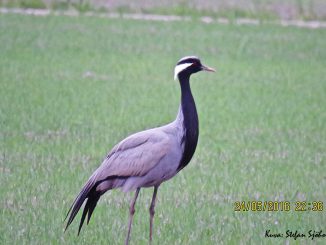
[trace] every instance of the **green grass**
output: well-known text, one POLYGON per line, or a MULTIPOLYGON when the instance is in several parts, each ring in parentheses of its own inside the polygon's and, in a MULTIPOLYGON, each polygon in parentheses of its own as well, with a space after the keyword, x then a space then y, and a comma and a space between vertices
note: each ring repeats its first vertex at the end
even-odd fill
POLYGON ((190 16, 195 19, 204 16, 210 16, 216 18, 227 18, 231 21, 238 18, 252 18, 262 20, 276 20, 274 19, 295 20, 299 19, 308 20, 326 20, 326 7, 325 0, 243 0, 239 1, 219 0, 220 1, 212 0, 164 0, 156 1, 140 0, 131 2, 127 0, 95 0, 0 0, 0 6, 14 8, 46 8, 56 10, 61 10, 74 9, 82 13, 90 11, 93 12, 107 12, 130 13, 141 13, 190 16))
MULTIPOLYGON (((64 217, 70 205, 84 183, 111 147, 130 133, 164 124, 174 119, 177 112, 180 94, 178 83, 173 81, 173 69, 177 60, 184 55, 195 54, 201 57, 204 64, 217 68, 217 74, 198 73, 192 77, 192 87, 199 113, 200 123, 200 138, 196 154, 189 166, 159 189, 154 229, 154 244, 285 244, 285 239, 264 239, 265 230, 283 233, 288 229, 306 232, 310 229, 325 230, 326 212, 277 212, 234 212, 233 202, 247 200, 286 200, 293 202, 299 200, 326 202, 326 125, 326 71, 326 31, 279 27, 270 25, 254 26, 208 25, 198 22, 153 22, 81 17, 38 17, 14 15, 0 15, 0 221, 0 244, 122 244, 125 238, 130 196, 117 191, 109 192, 101 199, 90 223, 77 238, 78 221, 64 234, 64 217)), ((152 189, 141 190, 137 205, 131 244, 148 244, 149 217, 148 210, 152 189)), ((291 240, 289 244, 309 243, 309 239, 291 240)), ((326 238, 317 240, 317 244, 323 244, 326 238)))

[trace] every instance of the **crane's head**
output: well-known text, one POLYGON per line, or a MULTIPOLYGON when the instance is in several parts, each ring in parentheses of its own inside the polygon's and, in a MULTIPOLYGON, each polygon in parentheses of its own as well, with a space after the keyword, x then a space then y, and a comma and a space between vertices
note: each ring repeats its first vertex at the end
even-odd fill
POLYGON ((191 74, 196 73, 200 71, 204 71, 215 72, 215 70, 214 69, 207 66, 203 65, 198 57, 194 56, 188 56, 181 58, 178 62, 175 67, 174 73, 174 77, 175 81, 177 79, 179 75, 186 75, 190 76, 191 74))

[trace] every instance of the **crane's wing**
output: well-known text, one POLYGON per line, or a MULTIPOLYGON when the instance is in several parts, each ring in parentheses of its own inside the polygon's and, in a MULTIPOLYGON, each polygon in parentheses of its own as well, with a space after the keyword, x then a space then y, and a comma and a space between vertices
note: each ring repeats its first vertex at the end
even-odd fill
POLYGON ((159 162, 169 151, 169 147, 171 146, 168 134, 163 131, 162 128, 156 128, 134 134, 128 137, 122 141, 113 148, 97 170, 93 173, 80 192, 73 203, 68 212, 66 218, 70 215, 65 230, 71 224, 85 200, 87 200, 82 216, 78 231, 78 235, 88 212, 88 217, 87 224, 89 221, 91 216, 102 193, 96 190, 96 186, 101 182, 111 178, 116 179, 131 176, 143 176, 159 162))
POLYGON ((128 137, 115 146, 104 160, 99 168, 94 173, 93 177, 95 177, 96 181, 100 181, 112 176, 126 177, 129 176, 143 176, 158 163, 169 151, 169 136, 160 128, 155 128, 134 134, 128 137))

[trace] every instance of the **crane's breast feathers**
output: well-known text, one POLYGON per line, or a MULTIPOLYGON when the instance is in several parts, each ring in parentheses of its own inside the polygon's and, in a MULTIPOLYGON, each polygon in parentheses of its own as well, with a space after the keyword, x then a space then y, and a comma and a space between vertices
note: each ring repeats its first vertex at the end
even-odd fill
POLYGON ((111 176, 127 177, 128 176, 142 176, 146 174, 168 154, 171 145, 168 135, 161 131, 148 130, 141 132, 132 135, 123 140, 112 149, 95 173, 97 180, 103 180, 111 176))

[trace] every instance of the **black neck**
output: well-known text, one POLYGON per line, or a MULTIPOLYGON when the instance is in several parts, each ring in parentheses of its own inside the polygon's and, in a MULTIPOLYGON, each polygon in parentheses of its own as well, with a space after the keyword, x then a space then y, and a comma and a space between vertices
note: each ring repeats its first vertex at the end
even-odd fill
POLYGON ((181 98, 180 113, 184 116, 182 121, 185 134, 184 135, 182 140, 184 144, 184 151, 180 163, 178 167, 178 171, 185 167, 190 161, 195 151, 197 145, 199 132, 198 125, 198 117, 195 102, 191 90, 189 80, 190 76, 188 74, 181 76, 179 74, 179 80, 181 88, 181 98))

